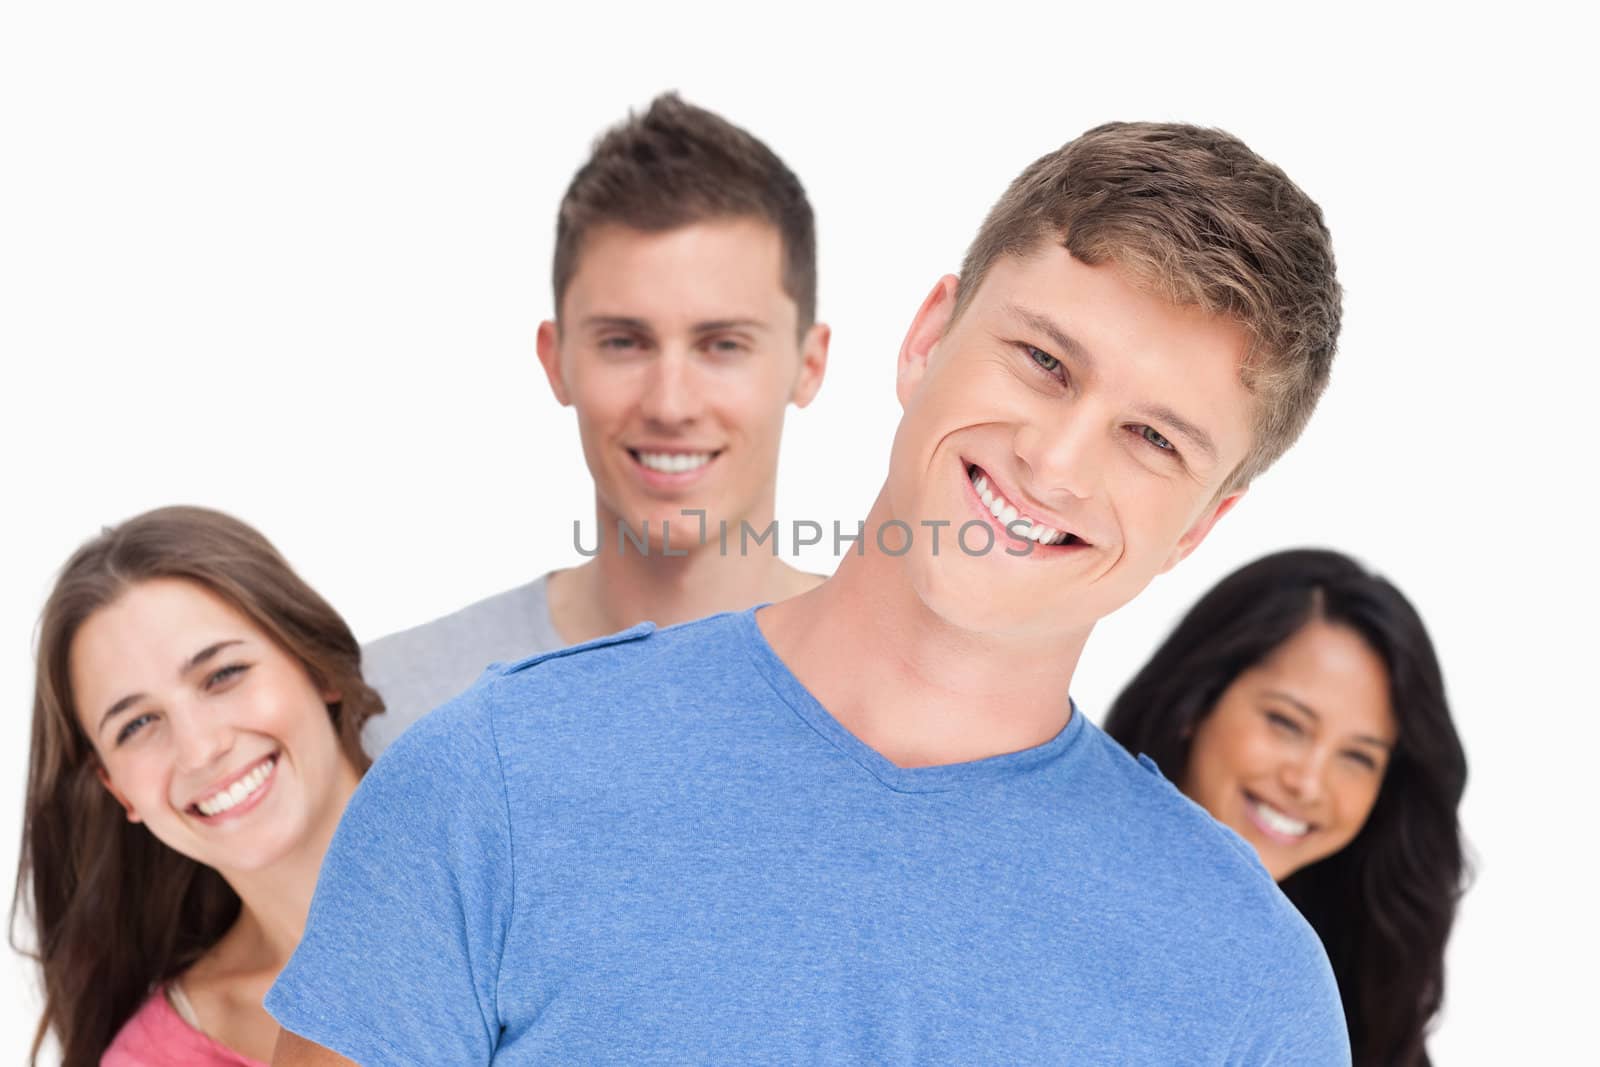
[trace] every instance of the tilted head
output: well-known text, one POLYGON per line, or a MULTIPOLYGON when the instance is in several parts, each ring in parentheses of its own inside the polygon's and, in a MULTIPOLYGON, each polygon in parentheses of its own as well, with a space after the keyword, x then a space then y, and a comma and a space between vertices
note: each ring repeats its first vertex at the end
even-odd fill
POLYGON ((1114 264, 1141 286, 1179 306, 1190 306, 1243 325, 1250 340, 1240 378, 1256 400, 1251 451, 1225 484, 1225 491, 1249 484, 1292 445, 1306 425, 1328 381, 1340 325, 1341 300, 1330 236, 1320 209, 1282 170, 1224 131, 1177 123, 1105 123, 1028 166, 993 208, 963 260, 955 317, 970 303, 995 262, 1005 256, 1025 256, 1043 243, 1058 243, 1085 265, 1114 264))
POLYGON ((1026 168, 991 210, 965 258, 962 275, 941 280, 918 313, 901 351, 898 390, 905 413, 897 434, 886 498, 889 515, 904 522, 988 523, 1000 545, 1028 547, 1028 556, 908 553, 913 583, 935 612, 970 629, 1019 633, 1071 630, 1081 634, 1195 549, 1248 485, 1300 432, 1327 380, 1340 313, 1330 242, 1318 208, 1276 168, 1225 132, 1171 124, 1114 124, 1096 128, 1026 168))
POLYGON ((32 911, 47 998, 41 1030, 54 1029, 68 1062, 93 1062, 155 983, 171 979, 211 947, 238 914, 240 900, 225 880, 324 845, 367 758, 359 743, 363 723, 382 710, 382 701, 361 679, 359 646, 346 624, 254 529, 228 516, 201 508, 173 507, 148 512, 105 531, 78 549, 64 567, 47 601, 40 624, 23 850, 17 900, 32 911))

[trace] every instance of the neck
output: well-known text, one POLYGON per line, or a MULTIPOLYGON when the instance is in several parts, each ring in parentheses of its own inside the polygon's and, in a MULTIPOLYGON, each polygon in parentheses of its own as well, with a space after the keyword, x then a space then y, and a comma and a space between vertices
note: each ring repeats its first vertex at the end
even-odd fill
POLYGON ((287 963, 303 934, 320 867, 338 822, 358 782, 354 770, 341 759, 341 780, 335 804, 293 852, 256 871, 223 874, 242 902, 240 914, 226 939, 255 966, 279 971, 287 963))
MULTIPOLYGON (((818 585, 819 579, 789 566, 771 552, 771 541, 742 553, 738 519, 729 519, 725 552, 714 520, 709 520, 702 545, 699 520, 693 515, 673 521, 674 533, 670 556, 653 523, 647 552, 617 538, 617 519, 605 507, 596 507, 600 538, 598 554, 580 567, 553 574, 547 587, 552 619, 561 637, 571 643, 586 641, 649 620, 663 627, 726 611, 743 610, 760 603, 782 600, 818 585)), ((773 520, 773 502, 769 499, 755 512, 741 517, 755 532, 763 531, 773 520)))
POLYGON ((894 764, 910 767, 961 763, 1034 747, 1055 737, 1070 719, 1069 687, 1089 631, 1026 635, 975 632, 958 627, 934 613, 909 584, 905 568, 911 557, 894 558, 877 551, 871 532, 891 517, 881 496, 867 521, 864 554, 846 554, 833 577, 812 592, 764 610, 757 616, 765 635, 796 676, 847 729, 894 764))

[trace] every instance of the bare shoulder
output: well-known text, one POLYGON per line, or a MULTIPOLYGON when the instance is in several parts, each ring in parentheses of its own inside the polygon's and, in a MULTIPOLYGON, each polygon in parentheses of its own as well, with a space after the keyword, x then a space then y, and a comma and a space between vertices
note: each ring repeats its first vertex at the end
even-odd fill
POLYGON ((273 1067, 354 1067, 354 1062, 342 1056, 286 1030, 280 1030, 272 1061, 273 1067))

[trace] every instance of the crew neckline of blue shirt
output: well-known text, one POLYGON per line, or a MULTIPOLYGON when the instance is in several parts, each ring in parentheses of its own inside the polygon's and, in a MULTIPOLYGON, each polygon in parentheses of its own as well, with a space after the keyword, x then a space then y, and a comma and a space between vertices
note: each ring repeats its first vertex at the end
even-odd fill
POLYGON ((706 1062, 1014 1063, 1052 1061, 1349 1063, 1343 1019, 1323 948, 1242 843, 1070 708, 1067 725, 1042 746, 941 768, 898 768, 853 736, 809 694, 767 643, 754 609, 658 630, 653 624, 490 670, 474 688, 412 727, 365 775, 330 845, 301 944, 265 1001, 281 1025, 361 1063, 706 1062))
POLYGON ((934 793, 979 786, 1032 770, 1067 754, 1083 732, 1083 717, 1069 696, 1069 719, 1056 735, 1040 745, 967 762, 921 767, 900 767, 857 737, 817 700, 777 654, 761 630, 755 616, 767 603, 736 614, 738 629, 755 666, 783 702, 808 726, 891 790, 904 793, 934 793))

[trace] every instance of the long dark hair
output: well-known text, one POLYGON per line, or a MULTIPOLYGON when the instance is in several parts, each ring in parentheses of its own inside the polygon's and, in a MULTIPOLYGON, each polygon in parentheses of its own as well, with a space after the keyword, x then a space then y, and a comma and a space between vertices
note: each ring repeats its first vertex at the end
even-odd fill
POLYGON ((161 844, 144 826, 128 823, 121 808, 97 778, 98 758, 77 717, 68 668, 71 644, 82 623, 134 585, 157 577, 193 581, 224 599, 302 663, 320 690, 338 691, 341 699, 327 708, 343 753, 359 773, 370 763, 360 744, 361 725, 384 706, 360 675, 360 647, 341 617, 296 574, 263 536, 234 518, 201 508, 173 507, 147 512, 103 533, 78 549, 64 567, 42 613, 36 653, 36 678, 22 848, 11 920, 13 946, 38 960, 44 975, 44 1008, 29 1058, 33 1064, 51 1030, 61 1045, 64 1067, 92 1067, 153 988, 176 977, 212 948, 238 917, 242 902, 218 872, 161 844), (36 940, 30 951, 16 944, 16 919, 23 910, 31 914, 36 940))
POLYGON ((1148 754, 1175 782, 1183 780, 1195 728, 1237 676, 1256 665, 1314 618, 1351 627, 1384 660, 1399 737, 1372 810, 1360 832, 1344 849, 1287 877, 1281 887, 1320 935, 1338 980, 1356 1064, 1430 1065, 1424 1037, 1444 997, 1444 950, 1468 873, 1457 813, 1467 778, 1466 759, 1446 702, 1442 676, 1429 636, 1415 609, 1393 585, 1340 553, 1305 548, 1268 555, 1229 575, 1195 605, 1113 704, 1104 728, 1131 752, 1148 754))

